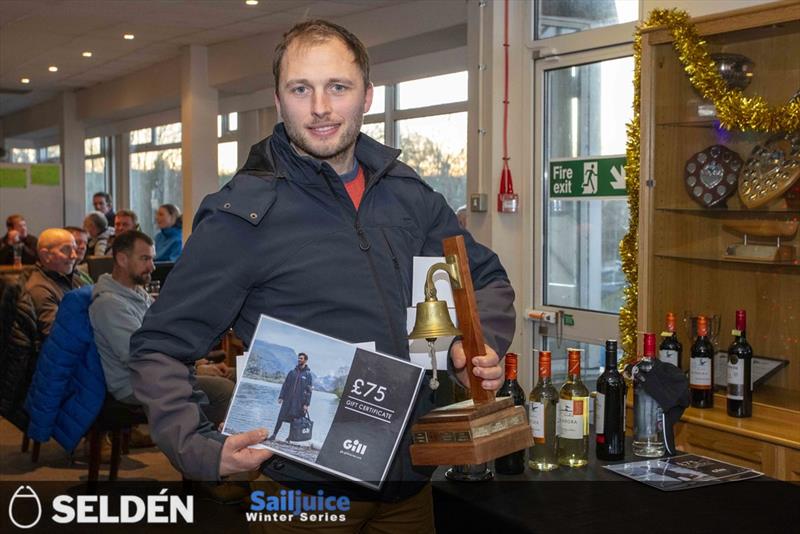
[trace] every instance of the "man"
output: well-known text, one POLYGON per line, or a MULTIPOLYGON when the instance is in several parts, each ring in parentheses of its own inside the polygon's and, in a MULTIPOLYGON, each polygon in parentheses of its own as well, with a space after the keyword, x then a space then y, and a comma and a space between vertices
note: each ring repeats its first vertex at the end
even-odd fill
POLYGON ((115 215, 112 204, 111 196, 105 192, 98 192, 93 195, 93 205, 95 210, 103 214, 107 220, 107 226, 112 227, 115 225, 115 215))
POLYGON ((59 228, 52 228, 44 231, 40 236, 38 242, 38 262, 35 268, 28 276, 24 285, 25 291, 31 296, 37 320, 37 330, 41 340, 48 336, 57 312, 59 304, 65 293, 86 284, 80 277, 73 275, 77 256, 75 239, 69 231, 59 228))
POLYGON ((123 209, 116 213, 113 224, 114 230, 114 235, 111 236, 108 241, 108 248, 112 247, 115 236, 131 230, 140 230, 138 222, 138 217, 134 211, 132 210, 123 209))
MULTIPOLYGON (((243 169, 219 192, 205 198, 195 218, 193 232, 167 284, 131 342, 135 392, 147 406, 155 440, 176 466, 194 476, 213 479, 260 466, 268 477, 292 488, 303 481, 336 483, 335 490, 369 503, 361 524, 377 525, 406 510, 409 530, 430 531, 434 528, 429 480, 433 470, 410 465, 410 423, 387 475, 389 481, 380 492, 365 490, 315 470, 248 446, 266 439, 265 428, 225 438, 212 425, 198 419, 199 410, 189 402, 191 391, 184 363, 210 347, 232 323, 239 338, 250 341, 261 313, 350 342, 374 341, 378 350, 407 360, 406 309, 410 304, 413 256, 442 256, 442 238, 464 235, 487 347, 487 356, 472 359, 484 389, 498 390, 504 376, 497 357, 508 349, 514 330, 513 292, 498 257, 459 228, 454 212, 411 168, 396 160, 400 152, 359 134, 362 118, 373 100, 365 45, 343 27, 315 19, 297 25, 285 35, 274 56, 275 101, 284 122, 277 125, 270 137, 254 146, 243 169)), ((449 354, 455 373, 463 385, 468 383, 464 350, 457 341, 449 354)), ((410 422, 434 407, 434 394, 425 382, 410 422)))
POLYGON ((83 222, 83 227, 90 235, 87 252, 88 256, 106 256, 111 254, 111 247, 108 240, 114 235, 114 228, 108 225, 106 218, 98 210, 87 214, 83 222))
POLYGON ((301 417, 308 411, 313 389, 313 381, 311 371, 307 365, 308 357, 306 353, 299 353, 297 366, 289 372, 282 386, 278 401, 281 405, 276 426, 268 440, 275 440, 284 421, 290 423, 295 419, 301 417))
POLYGON ((22 264, 35 264, 37 260, 37 238, 28 232, 26 220, 21 214, 12 214, 6 220, 7 231, 0 243, 0 265, 10 265, 14 264, 15 249, 17 254, 21 255, 22 264))
MULTIPOLYGON (((155 269, 154 261, 155 253, 153 240, 144 233, 134 230, 117 235, 112 251, 114 262, 112 273, 101 275, 92 292, 92 302, 89 311, 108 391, 114 398, 122 402, 135 405, 141 404, 134 395, 128 366, 130 358, 129 344, 131 335, 141 326, 142 320, 152 301, 144 288, 150 282, 152 273, 155 269)), ((223 420, 233 389, 233 382, 222 377, 204 376, 197 378, 199 387, 207 394, 210 402, 204 409, 206 416, 217 424, 223 420)))
POLYGON ((85 229, 74 226, 67 226, 64 229, 70 232, 74 237, 76 245, 76 260, 73 273, 80 278, 87 285, 93 284, 94 282, 86 269, 87 267, 84 261, 88 247, 89 234, 85 229))

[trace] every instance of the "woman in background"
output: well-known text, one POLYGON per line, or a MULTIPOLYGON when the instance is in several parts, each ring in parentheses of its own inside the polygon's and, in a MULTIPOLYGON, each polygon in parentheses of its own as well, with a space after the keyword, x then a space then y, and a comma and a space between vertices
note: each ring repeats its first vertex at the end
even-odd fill
POLYGON ((156 252, 155 261, 176 261, 180 255, 182 250, 182 217, 179 209, 174 204, 164 204, 159 207, 156 216, 156 223, 160 230, 155 236, 155 244, 156 252))

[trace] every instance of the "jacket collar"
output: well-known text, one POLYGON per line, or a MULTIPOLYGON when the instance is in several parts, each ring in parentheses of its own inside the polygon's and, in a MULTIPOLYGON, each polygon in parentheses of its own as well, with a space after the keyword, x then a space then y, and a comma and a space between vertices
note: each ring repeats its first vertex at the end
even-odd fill
MULTIPOLYGON (((276 125, 271 136, 253 146, 246 162, 239 172, 257 176, 270 175, 301 183, 322 185, 319 175, 327 164, 312 157, 299 155, 290 144, 283 122, 276 125)), ((396 160, 402 151, 384 145, 361 133, 356 141, 355 155, 371 180, 379 179, 386 174, 403 177, 417 178, 411 169, 396 160)))

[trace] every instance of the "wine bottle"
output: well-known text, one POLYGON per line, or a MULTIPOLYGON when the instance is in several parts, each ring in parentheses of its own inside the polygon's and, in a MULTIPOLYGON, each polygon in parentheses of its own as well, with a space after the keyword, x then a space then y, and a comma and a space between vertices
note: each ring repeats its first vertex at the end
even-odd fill
POLYGON ((666 330, 660 335, 664 338, 659 347, 659 359, 663 362, 672 364, 681 369, 682 346, 677 337, 675 323, 675 313, 669 312, 666 317, 666 330))
MULTIPOLYGON (((505 357, 505 381, 497 393, 498 397, 511 396, 516 406, 525 406, 526 396, 523 390, 517 380, 517 365, 518 356, 514 353, 507 353, 505 357)), ((495 471, 499 474, 519 474, 524 472, 525 464, 525 449, 500 457, 495 460, 495 471)))
POLYGON ((752 385, 751 380, 753 351, 746 338, 746 310, 737 310, 735 314, 735 330, 731 331, 735 338, 728 351, 727 374, 727 412, 730 417, 752 417, 752 385))
POLYGON ((578 467, 585 466, 588 462, 588 447, 589 421, 588 416, 589 402, 589 392, 582 382, 580 377, 581 357, 583 350, 570 348, 568 352, 568 369, 567 380, 560 389, 558 405, 559 429, 557 441, 558 464, 571 467, 578 467))
POLYGON ((632 445, 633 453, 638 456, 647 457, 662 457, 665 453, 665 446, 662 408, 654 398, 648 394, 644 387, 648 372, 653 368, 655 357, 655 333, 645 333, 642 356, 633 368, 634 392, 634 435, 632 445))
POLYGON ((692 407, 701 408, 713 408, 714 398, 713 391, 714 361, 714 348, 707 336, 707 318, 701 315, 697 317, 697 338, 691 348, 690 363, 690 398, 692 407))
POLYGON ((531 392, 528 405, 529 419, 534 439, 534 445, 530 448, 528 464, 530 468, 540 471, 549 471, 558 468, 558 460, 556 448, 556 419, 559 395, 552 383, 551 366, 551 351, 539 351, 539 357, 538 374, 539 378, 537 384, 531 392))
POLYGON ((597 379, 597 393, 595 401, 595 427, 596 457, 603 460, 620 460, 624 458, 625 448, 625 432, 624 419, 626 386, 623 378, 617 368, 617 340, 607 340, 605 344, 605 370, 597 379))

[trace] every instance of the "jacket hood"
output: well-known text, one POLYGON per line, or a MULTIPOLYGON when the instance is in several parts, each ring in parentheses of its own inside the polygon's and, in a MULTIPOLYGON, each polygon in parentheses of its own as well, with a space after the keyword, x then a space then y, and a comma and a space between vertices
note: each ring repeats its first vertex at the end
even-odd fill
POLYGON ((182 234, 182 227, 175 225, 177 226, 173 226, 161 229, 160 232, 164 235, 169 237, 178 236, 182 234))
POLYGON ((132 304, 139 306, 143 303, 149 304, 150 298, 144 290, 137 286, 134 290, 126 287, 114 280, 111 274, 106 273, 100 276, 98 280, 94 285, 92 292, 92 302, 101 295, 108 296, 130 302, 132 304))

